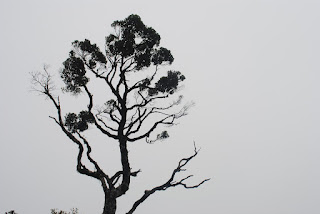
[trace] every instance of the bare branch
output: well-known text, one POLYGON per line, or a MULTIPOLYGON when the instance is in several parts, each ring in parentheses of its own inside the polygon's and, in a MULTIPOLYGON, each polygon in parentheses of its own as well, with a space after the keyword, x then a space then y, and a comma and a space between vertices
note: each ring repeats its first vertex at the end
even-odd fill
POLYGON ((138 120, 139 124, 137 128, 135 130, 128 132, 127 131, 127 136, 129 136, 139 131, 141 127, 144 120, 152 114, 154 114, 156 113, 164 115, 164 117, 160 120, 156 121, 150 129, 143 134, 137 137, 131 138, 128 137, 128 141, 132 142, 148 137, 160 124, 164 125, 168 125, 170 126, 175 124, 174 121, 179 118, 183 116, 187 115, 187 110, 192 106, 190 105, 185 105, 178 113, 170 114, 165 113, 161 111, 154 111, 157 110, 165 110, 166 108, 160 109, 162 108, 157 108, 155 107, 150 110, 141 120, 138 120))
POLYGON ((149 113, 147 113, 147 109, 144 109, 142 113, 141 112, 140 108, 137 109, 138 114, 137 118, 135 120, 131 119, 131 121, 127 127, 124 128, 127 129, 126 136, 130 136, 129 135, 134 133, 138 131, 139 131, 140 127, 141 127, 142 123, 146 118, 145 116, 151 113, 152 109, 149 113), (132 131, 131 130, 138 122, 139 124, 137 126, 136 130, 132 131))
POLYGON ((141 95, 143 98, 143 102, 139 103, 141 104, 136 104, 130 107, 128 107, 128 110, 131 110, 135 108, 139 108, 144 107, 150 103, 151 102, 155 100, 160 99, 168 98, 168 95, 154 97, 150 98, 147 101, 147 99, 143 97, 139 91, 140 97, 141 95))
POLYGON ((84 148, 81 142, 71 133, 65 128, 62 120, 61 111, 60 102, 56 103, 56 102, 51 95, 52 94, 48 94, 49 98, 54 102, 58 111, 58 119, 57 119, 53 117, 49 117, 51 118, 59 125, 62 130, 68 137, 73 142, 78 145, 79 151, 78 150, 77 165, 77 171, 81 174, 85 174, 85 175, 99 179, 99 174, 98 176, 97 172, 93 172, 89 170, 82 164, 81 160, 83 155, 84 149, 84 148))
POLYGON ((55 98, 52 96, 51 91, 54 87, 52 83, 52 77, 47 70, 45 66, 44 68, 44 73, 39 72, 31 74, 32 76, 32 82, 37 89, 37 91, 47 96, 52 102, 57 110, 57 118, 50 116, 50 118, 54 120, 68 137, 70 139, 76 144, 77 144, 79 149, 78 153, 77 162, 77 170, 79 173, 89 175, 87 176, 98 178, 97 174, 89 170, 82 164, 81 160, 83 155, 84 149, 84 148, 81 142, 70 132, 64 127, 63 119, 62 119, 60 102, 59 97, 55 98))
MULTIPOLYGON (((108 131, 103 128, 102 127, 99 123, 98 125, 97 119, 94 117, 93 116, 95 126, 104 134, 105 134, 109 137, 113 138, 114 139, 118 139, 117 136, 117 135, 112 134, 108 131)), ((83 86, 89 98, 89 100, 88 111, 93 115, 91 111, 92 110, 93 102, 93 97, 89 90, 86 86, 83 86)))
POLYGON ((99 122, 101 122, 106 128, 111 130, 112 131, 117 132, 117 129, 115 129, 107 125, 102 119, 97 116, 99 115, 96 115, 97 118, 99 122))
MULTIPOLYGON (((132 138, 128 138, 128 141, 133 142, 144 138, 149 136, 151 133, 152 132, 157 128, 159 124, 166 124, 168 125, 173 124, 174 119, 175 119, 174 115, 170 115, 154 123, 153 125, 148 131, 141 135, 137 137, 132 138), (171 117, 171 121, 166 122, 166 120, 170 119, 171 117)), ((132 131, 131 133, 127 134, 129 135, 133 133, 132 131)))
MULTIPOLYGON (((173 119, 172 123, 164 123, 160 122, 159 124, 155 124, 156 126, 160 124, 174 125, 174 120, 186 115, 189 108, 193 106, 193 103, 188 104, 183 106, 181 110, 179 112, 172 114, 166 113, 167 111, 168 110, 180 104, 183 97, 179 95, 178 99, 173 102, 167 106, 163 107, 152 107, 148 113, 146 113, 148 108, 148 107, 144 106, 140 106, 136 105, 136 109, 138 110, 139 114, 139 116, 134 120, 132 120, 126 128, 128 127, 127 133, 127 137, 139 131, 143 123, 150 115, 154 114, 158 114, 163 115, 165 120, 169 118, 173 119), (142 115, 140 115, 140 109, 144 107, 144 111, 142 115), (133 130, 132 130, 135 125, 137 129, 133 130)), ((148 100, 145 100, 147 106, 147 104, 148 100)), ((157 97, 160 98, 167 98, 165 97, 157 97)), ((145 135, 146 138, 149 135, 145 135)), ((139 94, 142 96, 140 93, 139 94)))
POLYGON ((52 78, 51 74, 47 71, 48 66, 46 65, 44 65, 43 70, 43 72, 34 72, 30 73, 31 77, 32 90, 40 93, 46 95, 49 93, 51 93, 51 91, 55 89, 55 86, 53 84, 52 78))
MULTIPOLYGON (((114 186, 116 183, 117 183, 123 173, 123 171, 119 171, 115 173, 111 178, 111 180, 114 186)), ((140 169, 136 171, 130 173, 131 176, 136 177, 138 174, 139 173, 142 171, 140 169)))
POLYGON ((169 188, 178 186, 182 186, 187 189, 190 189, 197 188, 206 182, 210 180, 211 179, 205 179, 198 183, 198 184, 190 186, 185 183, 185 181, 189 178, 193 176, 194 175, 189 175, 183 178, 178 181, 174 181, 175 177, 179 172, 187 170, 183 168, 183 167, 187 165, 187 163, 193 159, 195 157, 196 157, 199 151, 195 146, 194 154, 186 158, 181 159, 178 164, 178 165, 173 171, 171 176, 168 180, 168 181, 161 185, 153 188, 150 190, 146 190, 141 198, 136 201, 133 205, 131 209, 127 212, 127 214, 131 214, 136 210, 138 206, 142 203, 150 196, 154 193, 158 191, 163 191, 169 188))
POLYGON ((92 150, 90 145, 86 138, 83 136, 78 132, 77 131, 78 136, 82 139, 87 148, 87 157, 90 162, 94 165, 97 171, 97 173, 100 173, 98 174, 102 176, 109 182, 107 183, 111 183, 111 181, 109 177, 105 174, 98 164, 91 156, 91 152, 92 150))

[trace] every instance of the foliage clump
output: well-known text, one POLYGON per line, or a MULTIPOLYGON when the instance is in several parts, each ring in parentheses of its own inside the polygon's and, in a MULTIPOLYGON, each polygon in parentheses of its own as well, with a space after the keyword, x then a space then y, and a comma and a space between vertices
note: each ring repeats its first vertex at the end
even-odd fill
POLYGON ((71 212, 68 212, 56 209, 51 209, 51 214, 78 214, 78 209, 77 208, 73 208, 69 211, 71 212))
POLYGON ((88 123, 94 123, 94 117, 91 112, 86 111, 82 111, 77 115, 74 113, 68 113, 65 117, 65 122, 64 124, 68 130, 72 133, 74 133, 78 131, 82 132, 88 129, 88 123))

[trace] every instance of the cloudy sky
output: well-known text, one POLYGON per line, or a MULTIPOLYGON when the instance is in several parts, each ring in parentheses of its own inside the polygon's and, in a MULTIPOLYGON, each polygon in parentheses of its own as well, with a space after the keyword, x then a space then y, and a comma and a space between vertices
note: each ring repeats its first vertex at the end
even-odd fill
MULTIPOLYGON (((82 214, 101 213, 103 205, 103 193, 98 182, 76 172, 77 147, 68 140, 48 116, 56 113, 49 101, 30 91, 30 72, 41 70, 44 63, 50 65, 50 72, 57 75, 62 62, 66 59, 73 40, 89 39, 103 47, 104 37, 112 32, 111 23, 132 14, 139 14, 146 25, 153 27, 162 37, 161 44, 171 50, 175 58, 174 69, 180 70, 187 77, 183 92, 186 98, 196 103, 189 115, 181 120, 179 125, 172 128, 169 139, 154 145, 146 145, 143 141, 129 147, 133 168, 143 171, 132 183, 132 190, 118 202, 119 213, 125 213, 136 199, 140 197, 144 190, 163 183, 168 177, 180 158, 192 154, 194 140, 201 151, 188 168, 188 173, 194 174, 191 184, 209 176, 212 180, 196 190, 177 188, 155 194, 137 209, 137 213, 146 214, 175 213, 224 214, 320 214, 320 174, 319 170, 320 156, 320 113, 319 91, 320 69, 319 61, 320 53, 320 2, 316 0, 220 0, 176 1, 172 0, 154 1, 141 0, 131 1, 84 0, 52 1, 47 0, 11 1, 1 0, 0 5, 0 63, 1 77, 0 81, 1 97, 0 114, 1 118, 0 167, 0 214, 13 209, 22 214, 49 214, 51 207, 66 210, 77 206, 82 214)), ((114 151, 115 145, 103 143, 97 145, 96 157, 103 162, 106 168, 118 166, 118 155, 114 151)), ((75 103, 77 99, 65 97, 64 103, 75 103)))

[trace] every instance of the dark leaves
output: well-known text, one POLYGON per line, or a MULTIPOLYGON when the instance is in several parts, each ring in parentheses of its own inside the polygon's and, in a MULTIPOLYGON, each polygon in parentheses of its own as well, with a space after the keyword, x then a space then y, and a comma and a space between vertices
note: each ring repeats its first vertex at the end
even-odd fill
POLYGON ((77 41, 77 40, 72 43, 74 50, 70 51, 69 57, 63 64, 64 68, 61 72, 61 77, 66 85, 64 89, 65 91, 74 93, 75 94, 79 94, 81 91, 81 87, 86 85, 88 83, 89 79, 85 76, 86 72, 85 65, 89 67, 90 69, 94 69, 99 62, 104 64, 107 62, 106 58, 100 51, 96 44, 92 44, 89 40, 85 39, 84 41, 77 41))
POLYGON ((168 72, 167 76, 161 77, 156 83, 154 88, 149 88, 148 93, 151 96, 157 95, 159 92, 173 94, 177 88, 179 84, 179 82, 184 80, 185 78, 184 74, 183 76, 179 71, 168 71, 168 72))
POLYGON ((70 56, 63 64, 64 67, 61 72, 61 77, 66 85, 64 89, 65 91, 74 93, 75 94, 79 94, 81 91, 80 87, 86 85, 89 80, 85 75, 86 73, 85 67, 83 62, 80 58, 76 57, 75 56, 73 51, 70 51, 70 56))
POLYGON ((74 113, 68 113, 65 117, 65 122, 64 124, 69 131, 73 133, 77 132, 75 131, 80 131, 80 132, 84 131, 88 129, 88 123, 94 123, 94 118, 92 114, 90 112, 86 111, 82 111, 77 115, 74 113))
POLYGON ((163 63, 164 62, 168 62, 170 65, 174 60, 174 59, 170 51, 171 50, 169 50, 165 48, 161 47, 159 50, 155 50, 154 54, 152 56, 152 61, 154 65, 159 65, 163 63))
POLYGON ((106 58, 100 51, 96 44, 91 44, 91 42, 89 40, 85 39, 84 41, 80 41, 80 42, 77 40, 72 43, 75 48, 79 48, 84 54, 86 59, 88 60, 88 64, 90 65, 90 68, 95 68, 96 64, 99 63, 107 63, 106 58))
POLYGON ((149 67, 151 64, 151 56, 152 56, 149 49, 146 49, 146 50, 138 52, 135 54, 136 68, 138 70, 142 69, 144 67, 149 67))
POLYGON ((167 131, 165 131, 161 132, 161 133, 157 135, 157 140, 163 140, 169 137, 169 135, 167 131))
POLYGON ((116 105, 117 105, 115 100, 111 99, 112 100, 108 100, 105 104, 105 107, 104 112, 107 113, 112 113, 116 107, 116 105))
POLYGON ((173 57, 170 52, 170 51, 164 48, 157 49, 156 47, 160 44, 160 36, 153 28, 145 26, 141 19, 138 15, 131 15, 123 20, 119 21, 115 21, 112 25, 114 28, 119 30, 118 34, 114 35, 114 34, 109 35, 106 39, 106 43, 108 52, 111 56, 119 55, 123 57, 133 57, 135 61, 136 65, 135 69, 140 70, 151 65, 152 62, 155 65, 159 65, 164 62, 168 62, 171 64, 173 61, 173 57))

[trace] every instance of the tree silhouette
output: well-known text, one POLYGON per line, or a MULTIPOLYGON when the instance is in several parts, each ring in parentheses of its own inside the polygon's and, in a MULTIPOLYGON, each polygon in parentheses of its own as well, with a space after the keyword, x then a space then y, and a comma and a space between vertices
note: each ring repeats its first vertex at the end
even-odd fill
POLYGON ((10 211, 5 213, 6 214, 18 214, 13 210, 10 211))
MULTIPOLYGON (((170 70, 163 74, 161 67, 172 64, 174 58, 169 50, 160 46, 160 35, 152 28, 145 25, 138 15, 131 15, 125 19, 113 22, 114 33, 106 37, 104 54, 96 44, 92 44, 89 40, 79 41, 74 41, 68 58, 64 61, 60 75, 65 85, 63 91, 72 95, 84 94, 88 100, 87 108, 77 113, 68 113, 63 116, 61 103, 59 97, 53 94, 54 87, 51 76, 44 67, 44 72, 32 74, 34 89, 40 92, 51 100, 57 111, 57 117, 51 117, 71 141, 78 146, 77 167, 78 172, 96 179, 100 181, 105 195, 103 214, 115 214, 117 206, 117 199, 129 190, 132 176, 137 176, 140 170, 131 170, 127 146, 129 142, 133 142, 143 139, 149 144, 169 137, 168 132, 164 130, 152 138, 151 134, 158 131, 159 127, 175 125, 176 120, 186 115, 189 105, 181 106, 182 96, 176 95, 181 83, 186 77, 178 71, 170 70), (114 174, 106 173, 91 155, 92 150, 90 140, 85 137, 84 132, 88 131, 89 126, 98 129, 101 133, 118 142, 121 158, 121 169, 114 174), (103 82, 106 88, 102 89, 110 99, 104 101, 103 107, 98 108, 92 91, 94 87, 92 79, 103 82), (91 170, 82 161, 85 156, 95 168, 91 170)), ((181 159, 177 166, 173 171, 169 179, 162 184, 144 192, 127 213, 133 213, 139 205, 155 192, 165 190, 171 187, 181 186, 185 188, 196 188, 210 179, 206 179, 195 185, 188 186, 185 181, 193 175, 175 180, 177 174, 185 170, 185 166, 197 155, 199 151, 195 148, 192 156, 181 159)))

